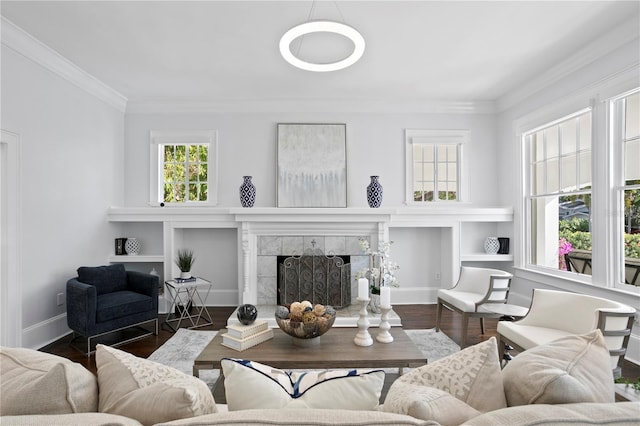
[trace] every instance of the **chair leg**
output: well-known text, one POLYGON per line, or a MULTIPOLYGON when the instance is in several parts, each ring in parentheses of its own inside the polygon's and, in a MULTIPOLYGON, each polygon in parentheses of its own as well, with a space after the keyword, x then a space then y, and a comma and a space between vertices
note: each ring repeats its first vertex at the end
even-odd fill
POLYGON ((480 317, 481 334, 485 335, 485 322, 483 317, 480 317))
POLYGON ((439 300, 437 304, 436 324, 435 330, 437 333, 440 329, 440 325, 442 312, 442 304, 439 300))
POLYGON ((463 313, 462 324, 462 334, 460 348, 463 349, 466 347, 467 334, 468 330, 468 326, 469 316, 465 313, 463 313))

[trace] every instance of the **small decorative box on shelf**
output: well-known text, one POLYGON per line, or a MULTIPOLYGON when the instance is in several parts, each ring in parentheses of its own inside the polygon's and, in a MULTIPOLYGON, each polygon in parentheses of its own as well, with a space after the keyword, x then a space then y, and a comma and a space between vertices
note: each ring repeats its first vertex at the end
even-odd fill
POLYGON ((228 324, 227 332, 222 335, 223 340, 222 345, 238 351, 242 351, 273 338, 273 330, 269 329, 267 320, 260 320, 248 325, 236 324, 228 324))

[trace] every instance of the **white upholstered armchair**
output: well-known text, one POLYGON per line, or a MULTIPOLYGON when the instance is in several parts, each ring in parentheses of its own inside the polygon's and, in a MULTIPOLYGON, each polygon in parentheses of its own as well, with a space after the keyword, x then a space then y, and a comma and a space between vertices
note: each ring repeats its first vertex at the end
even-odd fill
POLYGON ((527 315, 518 321, 510 322, 499 321, 497 328, 498 336, 501 344, 508 344, 521 351, 570 335, 579 335, 588 333, 597 328, 601 330, 604 336, 611 355, 611 365, 615 378, 620 376, 620 363, 624 357, 630 334, 634 316, 636 311, 633 307, 610 300, 593 296, 554 290, 534 289, 532 298, 531 307, 527 315))
POLYGON ((469 317, 476 317, 480 318, 482 332, 484 335, 484 317, 496 317, 500 315, 486 311, 478 311, 479 306, 485 303, 506 303, 511 283, 512 275, 502 270, 462 266, 457 284, 452 289, 439 289, 438 295, 436 331, 439 331, 443 306, 462 314, 462 334, 460 344, 461 348, 466 347, 469 317))

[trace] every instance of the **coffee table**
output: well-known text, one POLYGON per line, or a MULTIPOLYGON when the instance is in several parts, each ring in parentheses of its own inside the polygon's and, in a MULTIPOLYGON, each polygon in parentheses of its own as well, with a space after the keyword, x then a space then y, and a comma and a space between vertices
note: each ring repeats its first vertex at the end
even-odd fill
MULTIPOLYGON (((221 359, 226 357, 247 359, 281 369, 333 369, 356 368, 398 368, 401 375, 403 368, 414 368, 427 364, 424 354, 400 327, 392 327, 390 332, 395 341, 387 344, 374 341, 373 345, 365 347, 355 345, 353 340, 358 331, 356 328, 333 328, 321 337, 318 344, 308 347, 293 346, 291 337, 278 328, 274 329, 274 338, 241 352, 222 345, 222 336, 227 329, 220 330, 214 338, 194 361, 193 375, 199 377, 200 371, 208 369, 221 369, 221 359)), ((214 396, 218 402, 220 388, 224 379, 222 370, 214 392, 214 396)), ((373 336, 377 330, 373 330, 373 336)))

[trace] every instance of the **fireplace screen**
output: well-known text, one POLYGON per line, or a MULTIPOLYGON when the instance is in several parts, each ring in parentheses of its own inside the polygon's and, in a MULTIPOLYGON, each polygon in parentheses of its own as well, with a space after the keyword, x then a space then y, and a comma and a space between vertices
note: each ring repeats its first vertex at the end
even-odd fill
POLYGON ((278 256, 277 300, 279 305, 285 305, 297 301, 307 300, 314 304, 330 305, 337 309, 349 306, 351 299, 351 276, 350 257, 346 256, 303 255, 301 256, 278 256))

